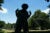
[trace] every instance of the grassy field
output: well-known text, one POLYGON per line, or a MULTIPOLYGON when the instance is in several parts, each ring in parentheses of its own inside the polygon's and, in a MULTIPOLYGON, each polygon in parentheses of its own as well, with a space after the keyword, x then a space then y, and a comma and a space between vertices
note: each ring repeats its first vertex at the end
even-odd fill
POLYGON ((14 30, 12 30, 2 29, 5 33, 12 32, 14 32, 14 30))
MULTIPOLYGON (((50 32, 50 30, 29 30, 29 33, 35 33, 46 32, 46 33, 50 32)), ((3 29, 4 33, 10 33, 15 31, 13 30, 9 30, 3 29)), ((21 30, 22 32, 24 31, 22 30, 21 30)))

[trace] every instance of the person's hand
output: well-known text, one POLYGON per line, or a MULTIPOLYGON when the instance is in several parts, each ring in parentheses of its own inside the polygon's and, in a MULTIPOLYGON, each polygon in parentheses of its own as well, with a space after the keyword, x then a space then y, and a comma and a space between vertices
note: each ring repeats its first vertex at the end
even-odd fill
POLYGON ((31 11, 29 11, 30 16, 31 15, 31 11))
POLYGON ((15 10, 18 11, 20 9, 15 10))
POLYGON ((16 12, 17 14, 19 10, 17 8, 16 12))

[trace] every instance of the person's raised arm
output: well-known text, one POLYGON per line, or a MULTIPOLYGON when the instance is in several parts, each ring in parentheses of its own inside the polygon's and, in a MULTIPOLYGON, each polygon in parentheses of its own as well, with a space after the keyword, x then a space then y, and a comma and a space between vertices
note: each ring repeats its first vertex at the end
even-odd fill
POLYGON ((16 9, 15 14, 16 12, 16 16, 18 16, 18 11, 20 10, 16 9))
POLYGON ((29 11, 29 18, 31 15, 31 11, 29 11))

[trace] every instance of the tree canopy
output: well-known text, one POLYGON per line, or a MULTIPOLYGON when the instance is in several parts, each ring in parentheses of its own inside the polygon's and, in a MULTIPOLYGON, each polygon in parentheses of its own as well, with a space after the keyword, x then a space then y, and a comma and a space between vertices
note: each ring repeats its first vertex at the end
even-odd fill
POLYGON ((47 14, 43 12, 40 11, 42 10, 36 10, 35 12, 29 20, 29 25, 34 29, 37 27, 41 27, 41 29, 47 29, 48 28, 49 20, 48 14, 47 14))
POLYGON ((5 26, 5 22, 4 21, 0 21, 0 28, 3 28, 5 26))

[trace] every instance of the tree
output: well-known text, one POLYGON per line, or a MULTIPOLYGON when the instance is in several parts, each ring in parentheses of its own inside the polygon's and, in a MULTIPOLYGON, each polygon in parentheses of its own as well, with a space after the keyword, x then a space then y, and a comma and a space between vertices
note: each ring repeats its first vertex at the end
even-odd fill
POLYGON ((5 22, 4 21, 0 21, 0 28, 3 28, 5 26, 5 22))
POLYGON ((15 23, 10 24, 12 23, 8 23, 4 25, 6 26, 3 28, 8 29, 15 29, 15 23))
POLYGON ((28 21, 29 23, 29 27, 31 27, 31 29, 37 29, 35 28, 40 26, 37 22, 36 20, 41 11, 39 10, 37 10, 31 17, 28 21))
POLYGON ((41 29, 47 29, 48 27, 49 21, 48 14, 47 14, 43 12, 40 11, 42 10, 37 10, 32 16, 29 20, 30 26, 34 29, 36 29, 36 27, 41 27, 41 29))

